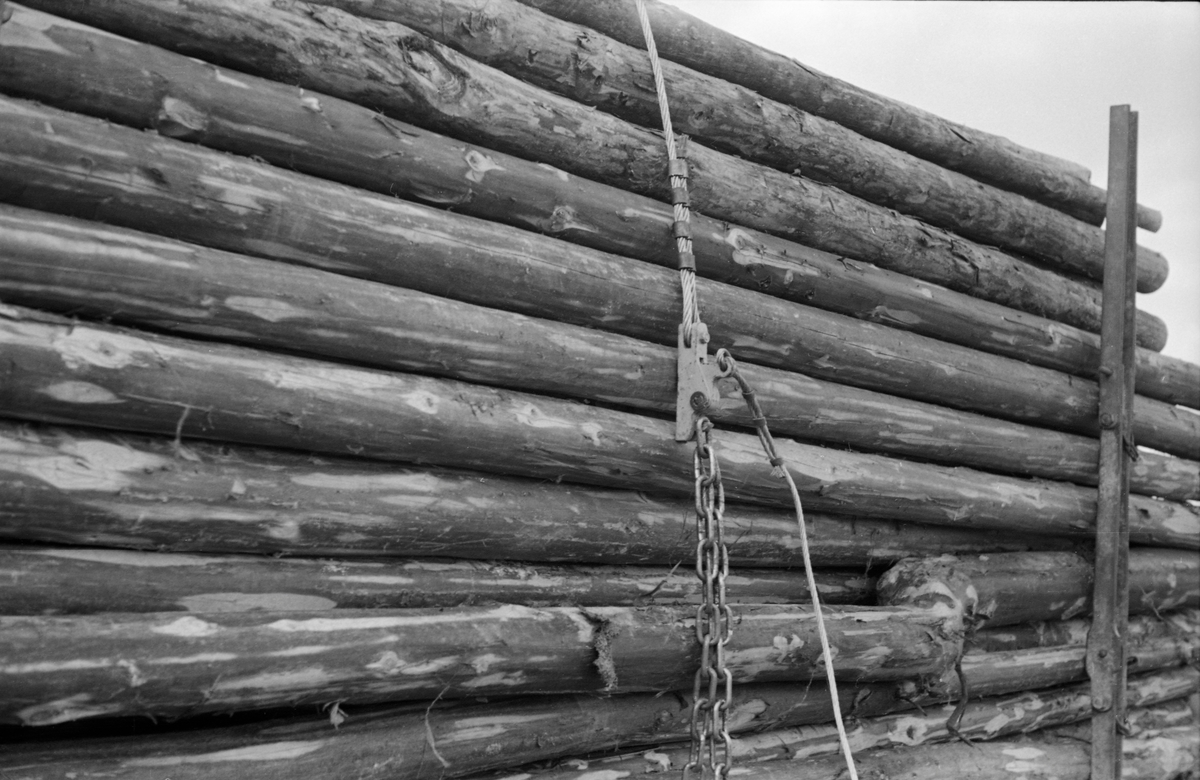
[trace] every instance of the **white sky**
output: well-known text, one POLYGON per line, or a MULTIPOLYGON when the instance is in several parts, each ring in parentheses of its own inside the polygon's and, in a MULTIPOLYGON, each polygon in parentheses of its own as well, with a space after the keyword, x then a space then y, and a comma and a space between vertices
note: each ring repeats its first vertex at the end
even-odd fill
POLYGON ((1139 242, 1166 255, 1171 275, 1159 292, 1139 296, 1139 306, 1166 320, 1170 333, 1165 353, 1200 364, 1200 2, 883 2, 868 0, 666 0, 705 21, 851 83, 1025 145, 1090 167, 1094 184, 1106 187, 1109 105, 1128 104, 1139 113, 1139 201, 1164 212, 1164 225, 1156 235, 1139 229, 1139 242))

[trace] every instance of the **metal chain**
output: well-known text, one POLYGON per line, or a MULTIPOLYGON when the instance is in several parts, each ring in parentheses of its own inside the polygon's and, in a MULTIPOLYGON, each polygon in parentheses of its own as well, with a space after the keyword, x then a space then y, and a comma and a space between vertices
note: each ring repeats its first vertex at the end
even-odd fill
MULTIPOLYGON (((711 438, 712 422, 700 413, 695 420, 693 466, 697 520, 696 573, 702 585, 702 601, 696 610, 695 628, 702 658, 694 677, 691 719, 691 750, 688 764, 684 768, 684 780, 698 771, 708 780, 725 780, 731 767, 732 753, 726 718, 731 706, 733 681, 724 656, 733 632, 733 614, 726 597, 726 582, 729 570, 729 556, 724 537, 725 496, 719 463, 711 438)), ((677 252, 682 296, 681 338, 684 346, 706 349, 708 337, 700 318, 695 273, 695 261, 690 223, 689 169, 686 160, 679 158, 669 110, 663 74, 644 1, 635 0, 648 51, 667 147, 668 171, 674 217, 672 232, 677 252)))
POLYGON ((696 573, 703 586, 702 602, 696 610, 695 631, 701 650, 701 662, 694 676, 691 721, 691 754, 683 773, 686 780, 697 770, 707 770, 715 780, 724 780, 730 769, 732 753, 726 719, 732 699, 732 676, 726 665, 725 651, 733 632, 733 613, 726 600, 726 582, 729 570, 729 557, 724 538, 724 520, 725 496, 719 463, 711 438, 712 422, 701 415, 696 422, 696 447, 693 454, 694 489, 697 520, 696 573))
POLYGON ((842 717, 833 661, 833 656, 823 616, 818 590, 814 576, 803 509, 798 489, 782 457, 778 454, 764 414, 754 391, 740 370, 735 359, 725 348, 716 353, 716 362, 722 374, 732 377, 738 385, 749 410, 762 447, 772 467, 772 474, 786 481, 793 501, 798 527, 805 573, 817 627, 835 724, 850 780, 859 780, 849 740, 842 717))
MULTIPOLYGON (((691 750, 688 764, 684 768, 684 780, 698 769, 714 780, 725 780, 732 763, 731 739, 725 722, 732 702, 732 678, 725 662, 725 649, 733 634, 733 614, 726 601, 726 580, 729 568, 728 551, 724 541, 724 492, 719 466, 711 439, 712 422, 700 413, 695 418, 696 449, 693 456, 697 521, 696 573, 703 586, 702 602, 696 613, 696 635, 701 648, 701 663, 694 677, 691 722, 691 750), (706 746, 708 750, 707 766, 703 763, 706 746)), ((690 216, 687 160, 678 159, 662 69, 644 0, 635 0, 650 62, 666 141, 672 204, 675 218, 672 229, 678 256, 683 298, 680 353, 682 361, 685 349, 702 348, 698 360, 704 363, 708 337, 699 315, 690 216)), ((772 474, 786 481, 795 507, 806 574, 813 605, 838 735, 851 780, 859 780, 840 710, 830 647, 813 573, 800 494, 782 457, 777 452, 764 415, 754 393, 727 350, 720 350, 715 357, 720 376, 734 376, 749 408, 758 437, 772 467, 772 474)), ((677 411, 676 437, 683 441, 687 430, 677 411)), ((686 373, 680 363, 680 399, 690 390, 682 384, 686 373)), ((710 394, 701 388, 701 397, 710 394)))

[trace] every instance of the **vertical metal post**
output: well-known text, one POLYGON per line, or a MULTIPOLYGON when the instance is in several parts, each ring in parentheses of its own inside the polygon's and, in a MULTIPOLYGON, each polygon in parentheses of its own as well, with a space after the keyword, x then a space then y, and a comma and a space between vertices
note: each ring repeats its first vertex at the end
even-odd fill
POLYGON ((1092 780, 1120 780, 1121 758, 1125 711, 1126 669, 1124 647, 1128 618, 1128 465, 1136 453, 1133 437, 1134 355, 1134 325, 1136 270, 1136 174, 1137 114, 1127 105, 1111 106, 1108 187, 1100 365, 1098 369, 1100 446, 1098 505, 1095 548, 1094 615, 1088 641, 1087 664, 1091 680, 1092 720, 1092 780))

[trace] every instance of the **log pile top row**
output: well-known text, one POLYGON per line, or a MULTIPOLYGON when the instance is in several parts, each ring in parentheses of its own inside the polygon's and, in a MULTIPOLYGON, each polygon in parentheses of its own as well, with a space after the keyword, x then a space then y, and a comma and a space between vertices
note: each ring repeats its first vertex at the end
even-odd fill
MULTIPOLYGON (((579 104, 501 78, 505 102, 442 106, 436 86, 470 75, 484 80, 501 76, 405 28, 409 56, 388 58, 371 49, 337 56, 337 49, 393 31, 329 11, 320 15, 323 24, 280 8, 246 8, 243 17, 213 3, 206 18, 212 27, 180 34, 179 47, 222 63, 238 51, 330 51, 329 59, 277 64, 286 81, 304 80, 305 93, 252 80, 221 78, 221 72, 149 47, 93 34, 43 15, 19 9, 6 26, 15 42, 5 48, 4 90, 249 155, 372 189, 408 196, 544 231, 625 254, 646 254, 674 265, 661 236, 670 223, 669 208, 603 188, 604 168, 589 168, 588 149, 638 152, 654 157, 647 162, 614 161, 616 187, 661 186, 659 140, 627 122, 597 129, 595 142, 569 137, 527 115, 532 105, 555 117, 579 104), (429 161, 430 134, 336 99, 344 97, 486 147, 446 149, 429 161), (518 164, 522 153, 597 181, 556 181, 555 172, 518 164), (389 73, 392 88, 379 96, 369 91, 376 78, 366 64, 389 73), (523 117, 510 127, 497 122, 502 105, 523 117), (437 50, 440 58, 414 64, 410 51, 437 50), (237 45, 255 31, 264 37, 258 50, 237 45), (627 144, 615 143, 609 133, 641 133, 627 144), (330 30, 334 21, 367 25, 367 29, 330 30), (272 36, 294 35, 294 49, 284 49, 272 36), (103 82, 78 77, 99 69, 109 75, 103 82), (351 62, 362 62, 366 73, 342 74, 351 62), (444 60, 450 62, 440 74, 425 73, 444 60), (516 158, 492 155, 515 148, 516 158), (48 35, 54 47, 35 45, 48 35), (163 97, 160 86, 165 79, 171 94, 163 97), (502 130, 525 135, 509 140, 502 130), (317 150, 337 148, 334 158, 317 150), (30 79, 32 72, 57 77, 30 79), (423 87, 432 92, 405 96, 423 87), (195 48, 208 39, 208 51, 195 48)), ((1099 327, 1099 290, 884 211, 867 216, 857 213, 871 207, 858 199, 831 209, 835 189, 816 193, 814 205, 766 221, 767 232, 790 234, 810 223, 826 225, 830 246, 816 246, 840 256, 877 265, 1096 332, 1099 327)), ((696 204, 704 214, 741 226, 742 231, 715 230, 715 243, 703 237, 697 257, 719 259, 741 249, 741 275, 752 265, 769 277, 774 264, 800 265, 793 276, 812 276, 802 270, 809 257, 821 258, 822 252, 747 232, 773 204, 760 193, 773 191, 757 168, 747 176, 718 177, 720 187, 748 186, 756 191, 724 195, 744 219, 696 204)), ((143 33, 162 45, 154 15, 170 10, 161 3, 123 15, 92 5, 63 4, 62 13, 91 13, 114 28, 137 35, 136 23, 147 25, 143 33)), ((1161 323, 1144 315, 1140 319, 1140 344, 1160 350, 1166 338, 1161 323)), ((891 299, 874 316, 896 326, 929 314, 905 311, 891 299)), ((863 271, 891 294, 903 281, 871 269, 863 271)), ((606 116, 591 110, 576 118, 574 135, 606 116)), ((234 66, 271 76, 270 63, 236 62, 234 66)), ((773 189, 801 187, 806 180, 788 174, 773 189)), ((797 293, 818 307, 828 305, 802 289, 797 293)), ((174 5, 181 25, 189 20, 191 11, 174 5)), ((458 89, 455 100, 472 98, 458 89)))
MULTIPOLYGON (((1089 184, 1090 172, 1082 166, 1017 145, 1008 140, 933 115, 912 106, 870 92, 730 34, 658 1, 646 4, 661 55, 674 62, 748 88, 764 96, 833 121, 864 136, 1004 190, 1018 193, 1099 226, 1105 215, 1105 192, 1089 184)), ((527 5, 603 33, 634 47, 645 46, 632 0, 520 0, 527 5)), ((1155 232, 1163 219, 1155 209, 1138 206, 1138 226, 1155 232)))

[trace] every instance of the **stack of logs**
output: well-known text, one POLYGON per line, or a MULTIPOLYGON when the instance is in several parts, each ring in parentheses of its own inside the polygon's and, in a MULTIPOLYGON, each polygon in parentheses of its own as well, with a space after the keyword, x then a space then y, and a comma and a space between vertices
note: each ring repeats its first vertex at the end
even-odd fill
MULTIPOLYGON (((0 4, 0 529, 0 733, 2 778, 431 778, 475 776, 602 780, 652 773, 678 777, 687 758, 691 679, 696 666, 692 452, 673 440, 676 329, 680 312, 663 139, 633 0, 35 0, 0 4)), ((652 3, 675 127, 688 138, 700 309, 714 341, 742 361, 802 493, 850 736, 863 777, 1088 777, 1085 662, 1096 502, 1097 388, 1104 197, 1079 167, 875 96, 652 3), (955 738, 946 724, 962 696, 958 664, 971 692, 955 738)), ((1163 323, 1139 312, 1135 415, 1140 456, 1132 466, 1127 777, 1180 778, 1195 769, 1200 688, 1200 367, 1161 355, 1163 323)), ((713 418, 730 506, 734 772, 740 778, 842 775, 795 528, 784 483, 771 476, 738 395, 727 391, 713 418)), ((1166 260, 1139 248, 1139 290, 1163 284, 1166 260)), ((1140 207, 1139 224, 1156 230, 1158 213, 1140 207)))

